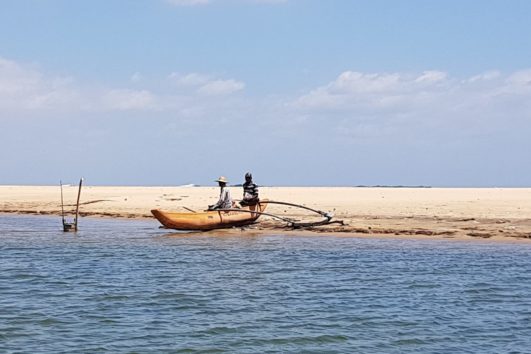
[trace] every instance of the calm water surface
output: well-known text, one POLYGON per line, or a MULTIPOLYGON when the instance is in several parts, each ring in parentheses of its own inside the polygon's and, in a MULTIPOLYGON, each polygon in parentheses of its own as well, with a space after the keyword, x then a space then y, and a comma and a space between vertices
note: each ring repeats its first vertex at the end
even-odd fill
POLYGON ((531 353, 531 245, 427 240, 395 240, 269 235, 257 236, 180 235, 157 229, 155 222, 82 219, 79 234, 61 233, 59 218, 0 216, 0 353, 19 353, 107 352, 116 353, 203 352, 260 353, 264 352, 419 353, 531 353))

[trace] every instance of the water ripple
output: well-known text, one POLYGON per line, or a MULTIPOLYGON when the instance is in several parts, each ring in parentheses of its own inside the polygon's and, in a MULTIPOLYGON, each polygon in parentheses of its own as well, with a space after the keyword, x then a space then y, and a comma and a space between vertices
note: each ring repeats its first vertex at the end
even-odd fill
POLYGON ((531 326, 531 247, 526 244, 463 243, 448 241, 418 240, 411 241, 323 237, 263 236, 175 235, 158 230, 155 222, 96 220, 82 219, 82 230, 76 235, 60 233, 57 218, 38 217, 1 217, 0 225, 0 352, 35 353, 88 352, 92 353, 173 352, 177 353, 336 352, 434 353, 445 352, 474 353, 527 352, 531 345, 529 330, 531 326))

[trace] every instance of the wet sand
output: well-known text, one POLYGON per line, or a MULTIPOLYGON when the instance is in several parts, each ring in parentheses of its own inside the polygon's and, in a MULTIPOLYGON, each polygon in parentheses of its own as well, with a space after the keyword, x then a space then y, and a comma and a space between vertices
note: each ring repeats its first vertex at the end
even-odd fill
MULTIPOLYGON (((261 187, 260 192, 262 198, 279 201, 286 201, 333 213, 336 220, 343 220, 346 225, 334 224, 317 227, 303 231, 307 232, 374 237, 425 237, 463 239, 531 239, 531 188, 359 188, 337 187, 261 187)), ((186 212, 185 207, 198 211, 215 202, 219 193, 219 187, 147 187, 83 186, 80 210, 80 216, 132 218, 151 218, 151 208, 186 212)), ((59 186, 0 186, 0 213, 61 215, 60 192, 59 186)), ((306 211, 278 205, 269 205, 268 212, 306 221, 320 220, 306 211)), ((275 231, 290 232, 283 223, 263 216, 259 223, 251 226, 249 232, 275 231)), ((64 198, 69 212, 73 210, 78 186, 64 187, 64 198)), ((241 198, 241 187, 230 187, 234 199, 241 198)))

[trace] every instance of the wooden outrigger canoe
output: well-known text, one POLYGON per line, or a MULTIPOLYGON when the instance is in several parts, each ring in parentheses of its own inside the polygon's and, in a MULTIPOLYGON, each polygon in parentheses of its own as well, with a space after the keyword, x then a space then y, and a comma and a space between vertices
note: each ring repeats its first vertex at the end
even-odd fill
POLYGON ((267 202, 265 201, 253 206, 243 207, 238 211, 234 209, 226 210, 219 210, 191 213, 161 211, 156 209, 150 211, 158 221, 167 228, 181 230, 209 230, 247 225, 255 222, 267 207, 267 202), (258 213, 253 213, 255 211, 258 213))

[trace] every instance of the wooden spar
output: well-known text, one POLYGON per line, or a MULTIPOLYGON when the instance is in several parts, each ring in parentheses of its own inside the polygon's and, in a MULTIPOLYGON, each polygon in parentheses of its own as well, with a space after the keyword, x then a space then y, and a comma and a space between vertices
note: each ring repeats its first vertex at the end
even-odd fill
POLYGON ((268 216, 279 219, 286 222, 290 224, 294 223, 294 221, 288 218, 281 217, 273 214, 256 211, 242 209, 234 208, 228 208, 226 209, 216 209, 213 211, 231 211, 248 213, 268 216))
POLYGON ((327 218, 323 220, 315 222, 295 222, 290 225, 289 226, 295 229, 310 227, 320 226, 325 225, 336 223, 336 224, 345 225, 345 224, 343 220, 339 220, 331 221, 332 220, 327 218))
POLYGON ((64 213, 64 209, 63 192, 62 181, 60 181, 61 198, 61 202, 62 216, 62 220, 63 226, 65 223, 64 213))
POLYGON ((74 225, 75 232, 76 231, 78 230, 78 223, 79 207, 81 190, 83 179, 84 178, 81 178, 79 184, 78 194, 77 198, 76 209, 74 225))
POLYGON ((343 220, 331 221, 332 217, 330 214, 326 214, 325 219, 319 221, 313 222, 298 222, 294 220, 287 218, 282 217, 273 214, 255 211, 245 210, 240 209, 236 208, 232 208, 228 209, 217 209, 220 211, 233 211, 249 213, 268 216, 281 220, 288 223, 288 227, 296 229, 310 227, 326 225, 334 223, 338 223, 339 224, 344 225, 343 220))
POLYGON ((289 227, 296 228, 301 228, 317 226, 325 225, 333 223, 337 223, 343 225, 345 223, 341 220, 335 221, 331 221, 333 217, 333 214, 310 208, 305 206, 292 203, 277 201, 269 201, 268 199, 267 203, 272 204, 276 204, 290 206, 308 210, 318 214, 326 218, 320 221, 312 222, 297 222, 297 221, 275 215, 274 214, 252 211, 243 210, 235 208, 227 209, 221 209, 219 210, 233 211, 237 211, 255 213, 259 215, 263 215, 272 217, 287 222, 289 227))
POLYGON ((287 202, 275 201, 268 201, 270 200, 266 201, 270 204, 274 204, 290 206, 308 210, 323 216, 326 218, 330 218, 330 220, 333 216, 332 214, 318 210, 314 209, 301 205, 287 202))
POLYGON ((184 209, 194 213, 196 213, 196 211, 187 207, 183 206, 184 209))
POLYGON ((331 221, 332 217, 329 213, 326 215, 324 220, 313 222, 298 222, 294 220, 287 218, 282 217, 273 214, 255 211, 245 210, 240 209, 236 208, 232 208, 228 209, 217 209, 220 211, 232 211, 249 213, 268 216, 287 222, 289 227, 296 228, 301 228, 326 225, 333 223, 338 223, 344 225, 344 222, 339 220, 337 221, 331 221))

